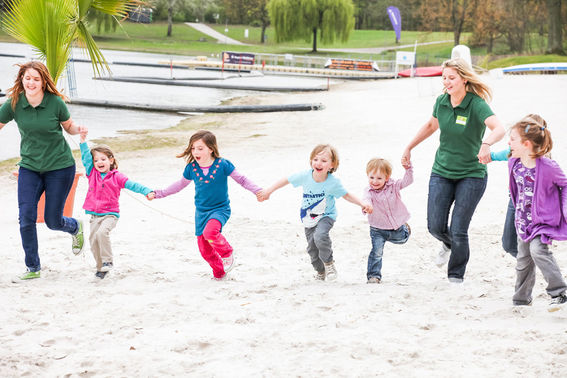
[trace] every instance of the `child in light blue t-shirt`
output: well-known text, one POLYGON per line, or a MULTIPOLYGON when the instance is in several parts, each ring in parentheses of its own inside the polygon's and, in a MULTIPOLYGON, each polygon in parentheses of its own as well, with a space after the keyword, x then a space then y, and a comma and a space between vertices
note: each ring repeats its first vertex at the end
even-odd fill
POLYGON ((352 203, 359 205, 365 213, 372 213, 372 206, 361 202, 357 197, 347 192, 338 178, 331 174, 337 170, 339 163, 338 154, 334 147, 327 145, 318 145, 312 151, 310 157, 311 169, 294 174, 278 181, 269 188, 260 192, 258 198, 262 200, 268 199, 274 191, 290 183, 295 187, 301 186, 303 190, 303 198, 300 213, 300 217, 305 229, 305 233, 308 245, 307 251, 311 258, 311 262, 317 273, 316 280, 336 280, 337 274, 333 257, 332 244, 329 234, 338 214, 335 205, 335 198, 342 197, 352 203))

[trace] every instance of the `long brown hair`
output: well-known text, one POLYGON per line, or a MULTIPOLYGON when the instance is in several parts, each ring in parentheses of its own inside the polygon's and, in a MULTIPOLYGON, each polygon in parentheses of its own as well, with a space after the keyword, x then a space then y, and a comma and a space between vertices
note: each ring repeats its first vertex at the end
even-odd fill
POLYGON ((532 157, 537 158, 545 155, 550 156, 549 154, 553 147, 553 143, 550 132, 547 127, 546 121, 540 116, 536 114, 529 114, 514 125, 512 126, 511 130, 516 130, 522 142, 528 140, 532 143, 534 152, 532 157))
POLYGON ((47 67, 42 63, 38 61, 32 61, 22 64, 16 64, 20 67, 13 86, 6 91, 11 101, 12 108, 14 111, 19 98, 20 94, 24 92, 23 79, 25 72, 29 69, 33 69, 38 72, 42 80, 42 91, 45 92, 51 93, 60 97, 65 101, 69 100, 63 94, 58 91, 55 84, 50 75, 47 67))
POLYGON ((91 148, 91 154, 94 160, 94 152, 102 153, 102 154, 106 155, 109 159, 113 159, 113 161, 110 165, 109 169, 110 171, 119 169, 118 168, 118 163, 112 151, 109 146, 102 144, 91 148))
MULTIPOLYGON (((443 62, 442 67, 443 69, 447 68, 451 68, 455 70, 461 78, 465 80, 465 90, 468 92, 472 92, 488 102, 492 99, 492 92, 489 86, 484 83, 468 63, 463 58, 456 58, 443 62)), ((443 92, 447 92, 445 88, 443 92)))
POLYGON ((200 130, 193 134, 190 138, 189 143, 186 149, 182 153, 177 155, 176 157, 181 158, 186 158, 187 163, 192 163, 195 159, 193 156, 191 151, 193 144, 199 140, 202 140, 208 148, 212 150, 212 157, 215 159, 220 157, 220 156, 215 135, 211 132, 206 130, 200 130))

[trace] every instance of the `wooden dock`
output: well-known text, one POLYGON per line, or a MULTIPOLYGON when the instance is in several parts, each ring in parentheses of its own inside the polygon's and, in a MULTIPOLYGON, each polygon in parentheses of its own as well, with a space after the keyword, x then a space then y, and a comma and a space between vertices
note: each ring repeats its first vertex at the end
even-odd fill
POLYGON ((351 79, 390 79, 395 78, 395 72, 390 72, 368 71, 348 70, 317 68, 277 65, 263 65, 259 64, 249 65, 244 65, 224 63, 217 61, 192 60, 182 61, 158 62, 164 64, 178 66, 185 66, 189 68, 194 68, 201 67, 212 68, 220 70, 224 69, 234 71, 258 71, 268 73, 275 73, 317 76, 324 77, 333 77, 351 79))

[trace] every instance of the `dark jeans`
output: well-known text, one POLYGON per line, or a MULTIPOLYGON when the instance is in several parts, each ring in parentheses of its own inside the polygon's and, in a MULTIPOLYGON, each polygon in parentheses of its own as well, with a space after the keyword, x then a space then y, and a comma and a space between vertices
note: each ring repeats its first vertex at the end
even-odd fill
POLYGON ((387 230, 370 227, 370 237, 371 235, 372 248, 368 258, 367 271, 367 279, 373 277, 382 278, 381 270, 382 268, 383 250, 386 241, 396 244, 403 244, 408 241, 410 234, 408 226, 405 224, 395 230, 387 230))
POLYGON ((431 234, 452 250, 448 265, 448 277, 463 279, 470 253, 468 238, 468 230, 472 216, 486 188, 487 176, 483 178, 473 178, 451 179, 445 178, 433 172, 430 177, 429 188, 427 217, 428 229, 431 234), (449 215, 452 205, 451 223, 448 225, 449 215))
POLYGON ((508 205, 502 238, 502 246, 505 251, 510 254, 514 257, 516 257, 518 253, 518 248, 517 235, 515 227, 515 209, 512 201, 510 198, 508 205))
POLYGON ((63 212, 65 201, 74 181, 75 171, 75 165, 70 167, 41 173, 20 167, 18 178, 18 198, 20 231, 25 257, 25 263, 28 269, 33 272, 41 269, 38 251, 38 243, 36 226, 37 216, 37 208, 40 197, 45 191, 45 204, 44 219, 48 228, 74 234, 78 231, 78 222, 73 218, 64 217, 63 212))

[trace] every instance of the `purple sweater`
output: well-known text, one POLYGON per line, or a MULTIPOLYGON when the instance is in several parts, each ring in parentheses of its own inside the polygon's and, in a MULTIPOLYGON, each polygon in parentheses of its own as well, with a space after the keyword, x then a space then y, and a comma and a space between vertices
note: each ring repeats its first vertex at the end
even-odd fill
MULTIPOLYGON (((544 157, 536 158, 534 193, 532 207, 532 232, 529 236, 530 240, 539 235, 543 243, 550 244, 554 240, 567 240, 567 221, 565 217, 567 213, 567 178, 557 163, 550 159, 544 157)), ((519 162, 519 158, 510 158, 508 162, 509 168, 509 175, 510 195, 515 207, 516 206, 518 197, 518 188, 513 176, 513 166, 519 162)))
MULTIPOLYGON (((175 182, 166 188, 161 190, 155 190, 155 198, 162 198, 176 193, 180 191, 190 184, 192 180, 189 180, 183 177, 181 179, 175 182)), ((234 169, 230 175, 230 177, 243 187, 248 190, 255 194, 262 189, 256 185, 250 180, 245 176, 239 173, 234 169)))

